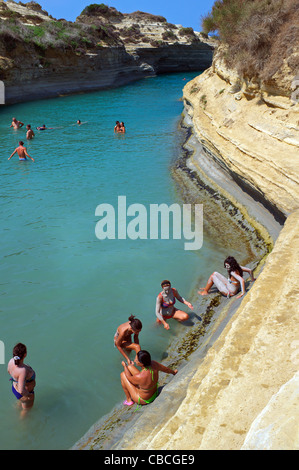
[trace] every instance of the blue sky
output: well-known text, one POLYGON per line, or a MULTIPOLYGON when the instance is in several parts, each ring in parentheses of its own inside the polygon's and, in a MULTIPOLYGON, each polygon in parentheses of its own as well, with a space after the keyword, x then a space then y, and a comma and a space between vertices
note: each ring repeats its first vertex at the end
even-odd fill
POLYGON ((130 13, 138 10, 158 15, 164 16, 169 23, 180 24, 185 27, 191 27, 197 31, 201 31, 201 17, 210 12, 215 0, 153 0, 149 1, 141 0, 125 0, 127 1, 115 0, 108 1, 102 0, 36 0, 47 12, 57 19, 62 18, 73 22, 85 7, 93 3, 103 3, 118 10, 123 13, 130 13))

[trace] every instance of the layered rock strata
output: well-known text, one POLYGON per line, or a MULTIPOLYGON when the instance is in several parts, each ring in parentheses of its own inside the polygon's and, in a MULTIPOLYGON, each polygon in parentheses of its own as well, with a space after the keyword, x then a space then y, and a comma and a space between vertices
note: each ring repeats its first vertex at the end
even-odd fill
MULTIPOLYGON (((286 217, 286 221, 260 275, 216 342, 208 350, 203 362, 195 365, 185 394, 178 408, 158 417, 152 416, 148 424, 139 422, 136 429, 118 443, 117 448, 126 449, 175 449, 179 450, 228 449, 299 449, 298 422, 298 352, 299 348, 298 321, 299 292, 298 287, 299 209, 298 160, 299 137, 298 130, 298 104, 283 94, 279 95, 252 87, 246 81, 236 84, 235 77, 227 71, 223 72, 216 61, 213 67, 186 85, 184 92, 185 107, 192 119, 196 136, 211 159, 219 165, 258 201, 267 207, 279 218, 286 217)), ((172 380, 172 389, 179 383, 179 377, 172 380)), ((200 157, 197 163, 201 165, 200 157)))
POLYGON ((80 15, 74 23, 52 18, 37 3, 19 4, 11 1, 0 5, 0 78, 5 84, 5 104, 51 97, 78 92, 89 91, 119 86, 147 76, 153 76, 159 73, 198 70, 203 70, 211 65, 214 46, 213 41, 204 38, 197 33, 187 31, 179 25, 171 25, 163 18, 139 12, 127 16, 110 8, 106 15, 98 13, 90 15, 80 15), (33 34, 21 39, 28 26, 33 34))

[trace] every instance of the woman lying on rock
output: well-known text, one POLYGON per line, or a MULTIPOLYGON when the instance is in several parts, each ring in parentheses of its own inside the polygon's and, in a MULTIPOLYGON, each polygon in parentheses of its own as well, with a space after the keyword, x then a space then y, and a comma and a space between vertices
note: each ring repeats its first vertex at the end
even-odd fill
POLYGON ((173 370, 155 361, 152 361, 149 353, 144 350, 140 350, 137 355, 136 364, 143 369, 140 371, 133 365, 127 365, 123 360, 122 364, 124 368, 124 372, 121 373, 121 383, 127 399, 122 403, 127 406, 131 406, 135 403, 142 405, 148 404, 154 401, 158 394, 158 383, 159 371, 170 374, 175 375, 178 373, 177 369, 173 370))
POLYGON ((198 293, 202 295, 208 295, 210 289, 214 284, 220 292, 228 298, 237 294, 241 288, 241 293, 236 297, 238 298, 242 297, 245 293, 245 282, 243 278, 243 271, 250 273, 251 281, 255 281, 252 270, 248 268, 239 265, 234 257, 229 256, 224 262, 224 266, 228 272, 228 278, 225 278, 221 273, 215 272, 211 275, 205 287, 201 289, 198 293))

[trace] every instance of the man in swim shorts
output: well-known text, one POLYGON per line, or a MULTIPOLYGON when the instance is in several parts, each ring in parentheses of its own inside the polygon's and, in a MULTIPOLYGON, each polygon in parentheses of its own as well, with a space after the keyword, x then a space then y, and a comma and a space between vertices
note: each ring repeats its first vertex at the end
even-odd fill
POLYGON ((12 156, 16 154, 17 153, 19 157, 19 161, 25 161, 28 159, 25 157, 29 157, 34 163, 34 159, 27 153, 27 149, 24 146, 24 144, 21 140, 19 143, 19 147, 16 148, 12 154, 8 159, 9 161, 12 157, 12 156))

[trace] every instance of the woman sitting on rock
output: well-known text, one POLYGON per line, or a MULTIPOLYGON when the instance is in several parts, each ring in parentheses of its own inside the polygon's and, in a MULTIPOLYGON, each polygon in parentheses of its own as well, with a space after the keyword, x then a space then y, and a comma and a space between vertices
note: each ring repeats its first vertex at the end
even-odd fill
POLYGON ((244 271, 249 273, 252 281, 255 281, 252 270, 248 268, 239 265, 235 258, 230 255, 224 262, 224 266, 228 272, 228 278, 226 278, 221 274, 217 272, 212 273, 205 287, 197 292, 201 295, 208 295, 210 289, 214 284, 220 292, 228 298, 237 294, 241 288, 241 294, 236 297, 238 298, 242 297, 245 293, 245 282, 243 278, 243 273, 244 271))
POLYGON ((122 364, 124 368, 124 372, 121 373, 121 383, 127 399, 122 403, 127 406, 131 406, 135 403, 142 405, 148 404, 154 401, 158 394, 158 383, 159 371, 170 374, 175 375, 178 373, 177 369, 173 370, 155 361, 152 361, 149 353, 144 350, 140 350, 137 355, 136 364, 143 369, 140 372, 134 365, 127 365, 123 360, 122 364))

